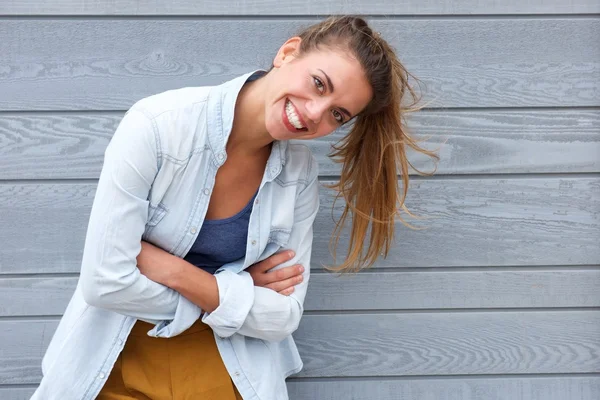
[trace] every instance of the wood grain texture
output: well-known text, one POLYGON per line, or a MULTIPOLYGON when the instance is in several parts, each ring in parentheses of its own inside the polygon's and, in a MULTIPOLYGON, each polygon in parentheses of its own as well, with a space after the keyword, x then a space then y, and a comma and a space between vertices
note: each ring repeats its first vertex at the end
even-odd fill
POLYGON ((526 271, 466 271, 440 272, 394 272, 360 273, 356 275, 340 276, 328 273, 319 273, 311 275, 305 305, 306 310, 381 310, 404 309, 514 308, 529 307, 600 307, 600 270, 526 271))
MULTIPOLYGON (((21 19, 4 19, 0 24, 0 55, 0 110, 124 110, 143 97, 177 87, 217 84, 258 67, 268 68, 276 51, 285 39, 316 20, 270 19, 266 20, 160 19, 21 19)), ((402 19, 386 18, 373 21, 373 25, 397 50, 405 67, 423 81, 423 103, 430 107, 599 106, 600 102, 600 47, 595 45, 600 34, 600 18, 471 19, 402 19)))
MULTIPOLYGON (((294 335, 304 362, 304 370, 298 376, 302 377, 403 376, 475 374, 580 373, 596 372, 600 370, 600 359, 596 356, 600 350, 600 311, 579 311, 575 312, 535 312, 388 314, 308 315, 303 318, 300 328, 294 335)), ((38 382, 41 377, 40 362, 58 321, 0 321, 0 384, 30 384, 38 382)))
MULTIPOLYGON (((348 276, 326 273, 312 273, 304 308, 308 311, 355 310, 433 309, 446 309, 560 307, 600 307, 600 270, 569 270, 558 271, 480 271, 390 272, 364 273, 348 276)), ((29 316, 62 315, 79 279, 71 276, 46 277, 0 278, 0 316, 29 316)))
MULTIPOLYGON (((520 111, 430 111, 413 114, 408 118, 408 128, 417 136, 428 141, 423 144, 428 148, 440 150, 441 159, 436 175, 455 174, 577 172, 600 172, 600 110, 566 110, 520 111)), ((0 114, 0 179, 74 179, 97 178, 101 169, 104 151, 123 114, 122 112, 104 112, 106 113, 0 114)), ((321 175, 338 175, 341 168, 328 157, 332 145, 346 135, 348 130, 344 128, 328 137, 304 142, 310 147, 318 160, 321 175)), ((434 165, 430 160, 413 152, 411 158, 416 167, 424 171, 431 171, 434 165)))
POLYGON ((398 0, 394 1, 376 0, 367 2, 363 0, 290 0, 286 1, 264 0, 242 0, 228 1, 210 0, 206 1, 184 0, 172 0, 167 2, 160 0, 120 0, 116 2, 80 0, 56 0, 51 2, 40 0, 4 0, 0 5, 0 15, 218 15, 253 15, 257 16, 276 15, 317 15, 351 13, 359 14, 411 15, 418 14, 427 15, 486 14, 559 14, 582 13, 600 13, 599 3, 592 0, 563 1, 557 0, 546 1, 540 0, 521 2, 515 0, 498 2, 483 2, 476 0, 452 0, 436 1, 398 0))
POLYGON ((294 336, 304 361, 304 369, 299 376, 308 377, 383 376, 492 374, 599 372, 600 360, 597 355, 600 350, 600 311, 579 312, 471 313, 392 314, 335 315, 306 316, 294 336))
POLYGON ((41 114, 37 115, 0 115, 0 179, 72 179, 99 178, 104 152, 124 113, 112 114, 65 114, 59 113, 54 115, 41 114))
POLYGON ((4 400, 29 400, 35 391, 35 387, 22 387, 24 388, 18 387, 17 388, 11 387, 4 387, 0 386, 0 398, 4 400))
POLYGON ((41 360, 49 344, 53 334, 58 324, 58 320, 42 320, 40 321, 0 321, 0 325, 3 329, 0 333, 0 368, 0 385, 19 384, 37 384, 41 379, 41 360))
MULTIPOLYGON (((314 381, 291 379, 287 383, 290 400, 396 400, 400 399, 411 400, 565 400, 597 400, 600 395, 600 377, 583 377, 555 376, 553 377, 514 377, 465 379, 461 377, 456 379, 405 379, 395 380, 387 379, 373 380, 353 379, 314 381)), ((29 400, 35 388, 4 388, 0 387, 0 397, 4 400, 29 400)))
MULTIPOLYGON (((600 237, 600 178, 512 178, 412 180, 407 206, 414 212, 428 219, 412 223, 427 229, 411 230, 398 223, 396 243, 387 258, 376 262, 377 267, 515 266, 556 265, 600 265, 600 249, 598 245, 600 237)), ((89 213, 94 195, 95 184, 50 183, 14 184, 7 183, 0 186, 0 242, 4 244, 0 249, 0 273, 78 272, 89 213)), ((338 201, 332 213, 332 197, 329 190, 321 189, 321 214, 316 218, 313 252, 313 269, 333 261, 327 248, 335 217, 340 215, 342 203, 338 201)), ((339 255, 343 255, 348 238, 345 233, 340 240, 339 255)))
POLYGON ((600 396, 600 377, 564 377, 539 377, 534 378, 522 377, 514 378, 508 377, 484 379, 459 378, 455 379, 438 379, 431 377, 426 379, 374 380, 354 380, 350 379, 314 381, 292 380, 288 381, 288 389, 291 400, 307 400, 312 399, 327 400, 441 400, 597 400, 600 396))
POLYGON ((0 278, 0 316, 36 316, 59 315, 63 314, 77 284, 78 277, 34 277, 30 278, 0 278))
MULTIPOLYGON (((395 244, 386 258, 380 260, 374 265, 381 267, 408 267, 558 265, 599 264, 600 250, 598 243, 600 239, 600 181, 596 178, 512 178, 472 179, 413 180, 406 203, 409 209, 425 219, 410 221, 421 230, 411 230, 397 223, 395 244)), ((315 235, 313 258, 315 265, 334 263, 327 248, 334 220, 341 214, 343 204, 340 200, 331 211, 333 197, 323 190, 321 200, 321 215, 317 217, 314 227, 315 235)), ((348 238, 346 229, 340 240, 338 260, 344 255, 348 238)))
MULTIPOLYGON (((596 110, 565 110, 521 111, 428 111, 410 115, 407 122, 408 130, 423 141, 425 147, 431 150, 439 149, 440 160, 436 174, 527 173, 570 172, 597 172, 600 168, 600 112, 596 110)), ((320 165, 319 172, 323 175, 340 175, 340 166, 327 157, 331 150, 331 145, 347 134, 348 129, 341 129, 328 137, 320 140, 304 142, 310 146, 320 165)), ((409 152, 414 166, 423 171, 431 171, 433 165, 430 158, 409 152)))

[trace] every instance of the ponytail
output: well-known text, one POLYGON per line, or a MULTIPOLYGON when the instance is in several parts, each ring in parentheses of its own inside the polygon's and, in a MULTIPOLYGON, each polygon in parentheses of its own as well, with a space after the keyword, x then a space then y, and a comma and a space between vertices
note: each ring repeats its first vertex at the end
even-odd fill
POLYGON ((401 210, 412 216, 404 203, 407 195, 409 182, 409 169, 424 174, 412 165, 407 156, 407 147, 438 160, 436 153, 423 148, 408 134, 405 118, 407 114, 421 108, 416 106, 420 99, 408 81, 410 76, 417 82, 421 82, 406 70, 396 56, 394 51, 379 34, 375 34, 364 20, 358 17, 345 16, 330 18, 304 31, 300 36, 303 41, 300 50, 304 52, 322 45, 345 45, 356 55, 372 87, 374 95, 369 105, 357 117, 348 135, 333 146, 332 158, 342 166, 339 182, 328 186, 338 192, 336 199, 343 198, 345 205, 342 214, 335 227, 330 246, 335 262, 337 245, 347 222, 351 220, 349 245, 344 263, 326 268, 338 272, 355 272, 372 265, 380 255, 386 257, 394 241, 395 223, 397 219, 407 226, 412 226, 402 219, 401 210), (402 106, 408 91, 412 100, 408 106, 402 106), (368 246, 363 246, 368 239, 368 246))

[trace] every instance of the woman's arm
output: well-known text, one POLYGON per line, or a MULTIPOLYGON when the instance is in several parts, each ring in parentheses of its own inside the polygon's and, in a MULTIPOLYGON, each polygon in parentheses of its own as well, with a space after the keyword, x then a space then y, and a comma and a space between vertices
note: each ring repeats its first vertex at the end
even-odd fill
POLYGON ((141 273, 151 280, 171 288, 175 290, 197 305, 203 310, 211 312, 218 307, 219 303, 218 289, 215 277, 211 274, 195 266, 183 259, 173 255, 149 243, 141 241, 141 251, 137 258, 137 265, 141 273))
MULTIPOLYGON (((166 251, 146 242, 142 242, 141 251, 137 258, 138 267, 143 275, 154 281, 169 287, 175 290, 207 312, 212 312, 219 306, 219 296, 216 278, 211 274, 180 258, 171 254, 166 251)), ((295 265, 281 269, 272 270, 278 266, 292 259, 294 255, 294 251, 285 251, 274 255, 246 269, 252 277, 255 286, 264 287, 285 295, 292 294, 294 286, 301 282, 304 268, 299 265, 295 265)))
POLYGON ((287 246, 295 251, 294 257, 286 263, 282 264, 278 268, 296 264, 304 266, 303 281, 294 287, 294 292, 288 296, 282 295, 272 290, 254 286, 248 272, 244 270, 238 274, 225 270, 215 276, 219 291, 220 305, 211 313, 204 314, 202 320, 207 324, 221 337, 227 337, 236 333, 265 340, 281 341, 297 329, 304 310, 303 305, 307 290, 310 273, 310 262, 313 238, 313 223, 319 208, 317 169, 316 161, 311 157, 312 166, 308 168, 307 185, 299 194, 296 202, 294 214, 294 223, 287 246))
POLYGON ((235 333, 267 340, 282 340, 296 330, 303 312, 303 304, 306 293, 310 271, 310 259, 313 239, 312 226, 319 207, 317 168, 313 163, 311 180, 298 196, 295 210, 294 223, 288 244, 296 252, 286 251, 275 255, 237 274, 225 270, 213 276, 186 261, 148 243, 142 243, 142 251, 138 260, 138 266, 141 272, 149 278, 172 288, 207 312, 203 317, 203 321, 212 327, 219 336, 228 337, 235 333), (207 276, 215 280, 206 283, 207 276), (285 290, 293 286, 292 294, 285 290))
POLYGON ((142 275, 137 267, 136 258, 140 252, 142 235, 148 218, 148 195, 157 173, 161 151, 158 146, 158 134, 152 121, 140 107, 134 106, 123 118, 105 152, 104 162, 91 212, 83 255, 80 282, 84 300, 91 305, 155 323, 157 336, 173 336, 186 329, 200 316, 200 309, 176 291, 153 281, 142 275))

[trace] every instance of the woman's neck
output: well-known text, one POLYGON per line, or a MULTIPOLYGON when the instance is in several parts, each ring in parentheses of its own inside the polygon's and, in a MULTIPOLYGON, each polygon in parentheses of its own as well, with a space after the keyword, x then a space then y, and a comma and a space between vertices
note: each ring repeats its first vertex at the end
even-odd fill
POLYGON ((266 130, 265 119, 265 97, 268 75, 254 81, 246 83, 242 88, 236 101, 232 131, 229 137, 227 145, 227 153, 232 152, 249 156, 257 154, 262 154, 269 149, 273 139, 266 130))

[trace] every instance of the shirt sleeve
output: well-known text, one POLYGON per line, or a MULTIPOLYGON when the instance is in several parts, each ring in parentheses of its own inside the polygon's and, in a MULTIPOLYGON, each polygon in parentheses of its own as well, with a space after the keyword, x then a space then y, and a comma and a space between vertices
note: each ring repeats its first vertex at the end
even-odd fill
POLYGON ((193 324, 200 316, 200 308, 175 291, 144 276, 137 267, 136 259, 140 252, 142 236, 148 219, 149 191, 158 172, 160 155, 158 133, 153 122, 142 110, 131 108, 123 118, 105 152, 104 162, 90 216, 83 254, 80 283, 85 301, 91 305, 154 323, 156 327, 149 333, 155 336, 168 337, 177 335, 193 324))
POLYGON ((203 315, 203 321, 210 326, 220 337, 229 337, 235 333, 270 341, 280 341, 293 333, 298 327, 304 309, 303 305, 308 285, 313 236, 313 223, 319 208, 318 182, 316 161, 311 157, 313 175, 307 185, 298 195, 294 213, 294 223, 287 247, 295 251, 295 255, 293 259, 277 267, 282 268, 290 265, 299 264, 304 266, 303 281, 295 287, 294 292, 288 296, 282 295, 270 289, 255 286, 250 274, 244 270, 238 274, 225 270, 215 275, 219 290, 220 305, 212 313, 203 315))

